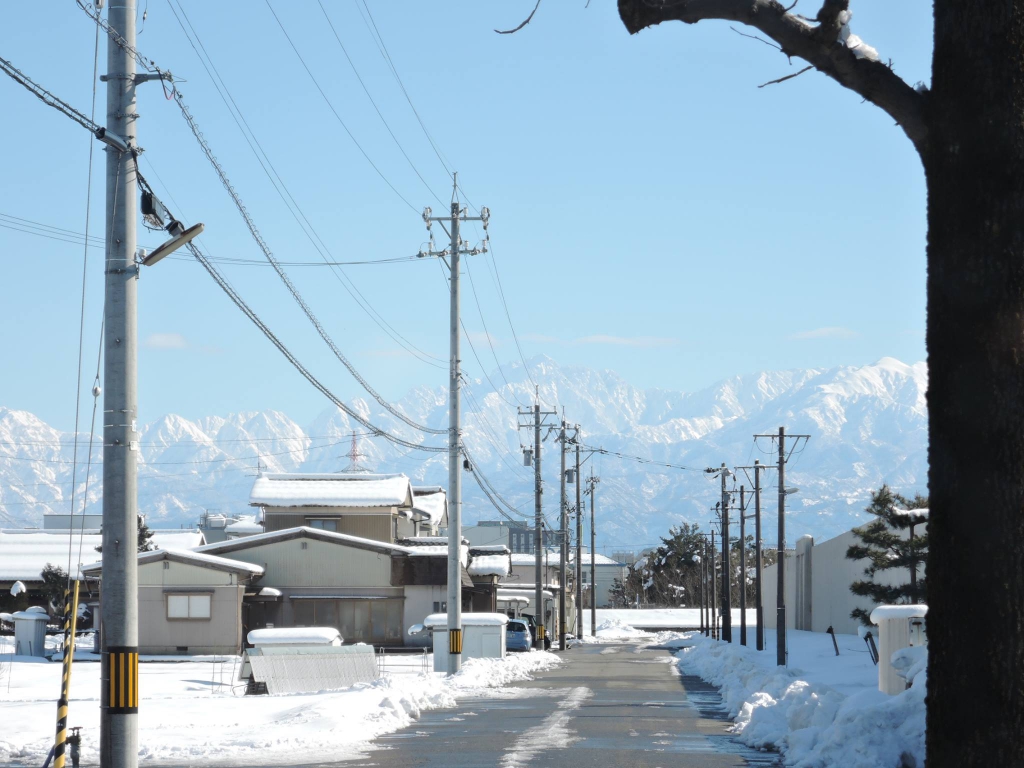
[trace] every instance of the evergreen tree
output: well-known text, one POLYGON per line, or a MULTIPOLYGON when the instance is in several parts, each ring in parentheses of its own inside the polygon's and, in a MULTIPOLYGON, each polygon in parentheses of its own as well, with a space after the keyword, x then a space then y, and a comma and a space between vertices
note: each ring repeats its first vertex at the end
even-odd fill
POLYGON ((47 598, 52 612, 58 615, 62 614, 64 601, 64 592, 67 588, 69 581, 67 572, 59 566, 48 563, 44 566, 41 574, 43 582, 42 594, 47 598))
MULTIPOLYGON (((865 510, 876 516, 873 521, 853 531, 860 543, 849 546, 846 555, 848 559, 869 561, 863 572, 867 579, 853 582, 849 588, 853 594, 870 598, 873 602, 881 604, 922 603, 926 598, 926 579, 917 575, 918 567, 927 559, 928 535, 926 530, 919 533, 914 528, 926 524, 927 516, 920 511, 928 509, 928 499, 919 494, 908 500, 884 485, 872 495, 871 503, 865 510), (873 580, 878 571, 901 569, 908 571, 909 581, 895 585, 879 584, 873 580), (910 537, 904 537, 903 532, 910 532, 910 537)), ((869 626, 870 612, 856 607, 850 616, 869 626)))

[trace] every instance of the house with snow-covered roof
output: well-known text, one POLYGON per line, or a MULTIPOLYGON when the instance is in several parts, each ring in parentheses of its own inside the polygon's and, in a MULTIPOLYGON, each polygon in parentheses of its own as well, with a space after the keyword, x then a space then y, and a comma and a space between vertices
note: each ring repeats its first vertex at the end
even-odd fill
MULTIPOLYGON (((595 607, 602 608, 612 607, 611 590, 612 586, 617 579, 625 584, 628 569, 627 565, 605 555, 583 551, 581 558, 581 576, 584 607, 590 608, 592 595, 595 607), (592 583, 591 574, 591 560, 594 567, 594 578, 592 583)), ((575 550, 570 552, 569 560, 571 569, 576 567, 575 550)))
MULTIPOLYGON (((177 653, 200 654, 235 653, 241 648, 243 637, 241 609, 245 592, 264 574, 264 568, 256 564, 188 550, 160 549, 138 554, 138 612, 139 652, 143 654, 162 654, 177 653)), ((82 565, 82 572, 89 581, 98 580, 102 585, 102 562, 82 565)), ((102 589, 97 610, 102 614, 102 589)))
POLYGON ((263 509, 264 531, 270 532, 303 526, 387 542, 433 533, 446 521, 447 505, 443 490, 439 488, 423 488, 418 495, 405 474, 376 474, 359 472, 331 474, 262 473, 256 478, 250 494, 249 505, 263 509))

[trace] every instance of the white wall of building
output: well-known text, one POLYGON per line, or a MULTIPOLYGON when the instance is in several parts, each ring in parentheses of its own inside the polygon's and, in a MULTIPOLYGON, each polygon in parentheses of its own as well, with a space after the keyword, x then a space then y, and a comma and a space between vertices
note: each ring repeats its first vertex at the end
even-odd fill
MULTIPOLYGON (((787 628, 824 632, 831 625, 837 633, 856 634, 859 621, 851 618, 850 613, 856 608, 862 608, 870 612, 877 604, 867 598, 854 595, 849 588, 854 581, 864 579, 864 569, 870 563, 866 560, 851 561, 845 557, 848 547, 859 542, 852 530, 816 545, 810 535, 798 539, 796 549, 787 553, 785 578, 787 618, 787 628)), ((771 565, 764 570, 762 592, 765 627, 774 629, 777 625, 777 565, 771 565)), ((903 568, 877 572, 873 580, 880 584, 897 585, 909 582, 909 572, 903 568)), ((924 563, 919 566, 919 578, 924 576, 924 563)))

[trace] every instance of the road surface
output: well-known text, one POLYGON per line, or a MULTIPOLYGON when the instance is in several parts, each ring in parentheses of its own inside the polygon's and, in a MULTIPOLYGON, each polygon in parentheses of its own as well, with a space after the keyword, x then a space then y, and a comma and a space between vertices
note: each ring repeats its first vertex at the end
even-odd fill
POLYGON ((563 663, 528 682, 518 684, 491 697, 465 700, 457 709, 429 711, 408 728, 377 740, 364 756, 345 765, 390 768, 433 766, 448 768, 510 768, 556 766, 563 768, 710 767, 775 765, 778 756, 746 748, 727 733, 729 722, 716 689, 695 677, 681 676, 675 671, 674 658, 664 649, 643 649, 634 643, 579 646, 562 654, 563 663))

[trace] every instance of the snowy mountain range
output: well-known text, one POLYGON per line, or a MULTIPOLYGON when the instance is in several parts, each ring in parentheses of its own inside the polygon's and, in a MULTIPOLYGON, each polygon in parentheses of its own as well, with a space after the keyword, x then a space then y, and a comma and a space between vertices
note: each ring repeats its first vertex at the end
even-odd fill
MULTIPOLYGON (((733 377, 693 393, 635 387, 613 372, 559 364, 547 357, 530 359, 529 370, 511 364, 481 380, 470 380, 464 392, 465 442, 477 467, 508 502, 533 519, 533 469, 523 466, 521 444, 532 443, 532 433, 517 429, 517 407, 531 405, 536 384, 544 410, 564 406, 567 421, 583 425, 583 444, 691 469, 668 468, 609 455, 595 455, 584 468, 601 476, 597 495, 598 543, 609 549, 636 549, 653 543, 673 525, 683 521, 707 523, 721 486, 701 470, 721 465, 775 464, 772 440, 752 438, 785 425, 789 434, 810 434, 811 440, 798 446, 787 466, 786 484, 801 488, 787 503, 787 539, 807 533, 826 539, 868 519, 863 512, 871 490, 886 482, 905 493, 927 492, 927 366, 885 358, 872 365, 768 372, 733 377)), ((154 526, 194 523, 203 509, 249 514, 248 494, 258 467, 275 472, 334 472, 346 468, 354 431, 361 465, 377 471, 402 471, 420 483, 447 485, 447 455, 407 450, 370 436, 338 409, 329 409, 304 427, 277 411, 237 413, 194 420, 168 414, 141 428, 139 505, 154 526)), ((44 512, 69 512, 74 435, 52 428, 28 412, 0 408, 0 526, 40 525, 44 512)), ((447 426, 445 389, 416 388, 396 404, 416 421, 439 429, 447 426)), ((354 399, 351 407, 404 438, 429 445, 443 445, 444 436, 422 436, 367 399, 354 399)), ((551 436, 544 444, 545 515, 557 520, 559 447, 551 436)), ((464 475, 465 521, 499 518, 470 475, 464 475)), ((101 451, 96 441, 88 495, 89 511, 100 512, 101 451)), ((775 542, 776 490, 763 495, 765 541, 775 542)), ((79 434, 78 512, 84 488, 88 434, 79 434)), ((775 471, 765 473, 766 487, 774 487, 775 471)), ((740 471, 736 483, 752 486, 740 471)))

